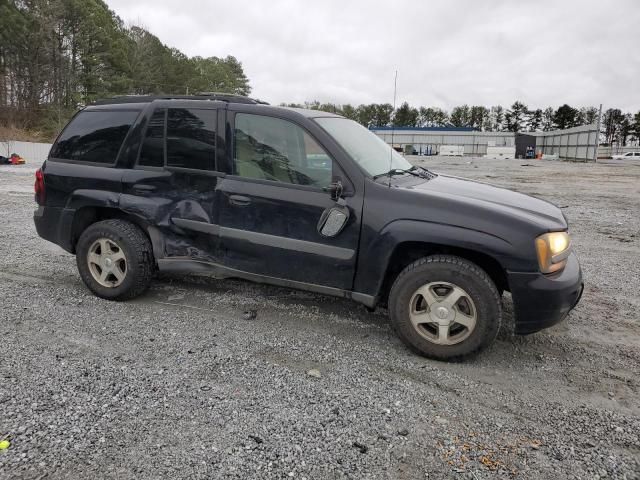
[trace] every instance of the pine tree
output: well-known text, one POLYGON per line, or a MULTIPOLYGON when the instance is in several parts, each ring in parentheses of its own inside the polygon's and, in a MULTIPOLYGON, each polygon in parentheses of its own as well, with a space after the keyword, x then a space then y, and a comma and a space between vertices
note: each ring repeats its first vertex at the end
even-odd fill
POLYGON ((416 127, 418 124, 419 111, 416 108, 410 107, 408 103, 404 102, 394 113, 393 122, 394 126, 416 127))
POLYGON ((454 107, 451 113, 450 120, 452 125, 456 127, 469 127, 471 122, 471 111, 468 105, 465 105, 454 107))
POLYGON ((526 124, 527 118, 528 109, 526 105, 520 101, 516 101, 507 112, 505 116, 506 120, 506 126, 508 131, 517 132, 522 130, 526 124))
POLYGON ((565 129, 574 127, 579 125, 579 121, 578 114, 580 113, 575 109, 564 103, 555 113, 553 119, 554 127, 558 129, 565 129))
POLYGON ((543 121, 543 112, 541 109, 537 109, 529 113, 529 115, 527 124, 527 128, 529 132, 534 132, 539 131, 542 125, 543 121))
POLYGON ((551 131, 554 127, 553 120, 555 112, 552 107, 548 107, 543 111, 542 122, 541 126, 543 131, 551 131))

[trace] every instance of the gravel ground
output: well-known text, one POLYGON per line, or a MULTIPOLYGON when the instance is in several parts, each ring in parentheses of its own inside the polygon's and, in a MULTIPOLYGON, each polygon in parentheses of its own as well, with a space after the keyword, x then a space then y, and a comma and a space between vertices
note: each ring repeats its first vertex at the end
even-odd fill
POLYGON ((433 170, 481 180, 552 200, 566 212, 587 285, 582 301, 563 324, 526 338, 511 335, 511 299, 505 294, 506 324, 494 346, 476 359, 460 364, 437 363, 411 354, 392 333, 384 310, 373 314, 349 301, 237 281, 219 281, 202 277, 162 276, 142 298, 124 303, 107 302, 90 295, 79 279, 73 257, 38 237, 31 222, 33 167, 0 167, 0 440, 9 439, 10 447, 0 451, 0 478, 137 478, 305 478, 310 479, 433 478, 640 478, 640 315, 640 165, 577 164, 530 160, 494 161, 479 159, 413 158, 433 170), (246 309, 258 311, 255 319, 243 318, 246 309))

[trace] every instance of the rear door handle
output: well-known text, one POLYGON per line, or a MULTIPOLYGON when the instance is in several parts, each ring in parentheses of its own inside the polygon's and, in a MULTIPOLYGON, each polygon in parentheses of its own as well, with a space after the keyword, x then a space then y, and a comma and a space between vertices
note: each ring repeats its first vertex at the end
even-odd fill
POLYGON ((240 206, 246 206, 250 204, 252 200, 248 197, 243 196, 239 195, 232 195, 230 196, 229 197, 229 203, 233 205, 240 206))
POLYGON ((135 192, 144 193, 152 192, 156 190, 156 187, 152 185, 144 184, 134 184, 132 188, 135 192))

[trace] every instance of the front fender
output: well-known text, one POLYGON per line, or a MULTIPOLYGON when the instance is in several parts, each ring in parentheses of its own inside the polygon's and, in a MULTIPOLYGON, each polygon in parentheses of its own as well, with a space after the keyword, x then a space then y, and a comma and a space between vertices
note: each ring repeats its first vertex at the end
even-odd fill
POLYGON ((371 242, 363 241, 358 261, 358 267, 354 290, 371 295, 378 296, 381 290, 391 257, 397 248, 402 248, 402 244, 408 242, 417 242, 429 246, 450 247, 468 250, 489 256, 499 263, 503 269, 527 271, 531 260, 523 256, 508 240, 488 233, 457 226, 417 220, 400 219, 389 223, 382 228, 380 232, 363 232, 363 237, 369 237, 371 242))

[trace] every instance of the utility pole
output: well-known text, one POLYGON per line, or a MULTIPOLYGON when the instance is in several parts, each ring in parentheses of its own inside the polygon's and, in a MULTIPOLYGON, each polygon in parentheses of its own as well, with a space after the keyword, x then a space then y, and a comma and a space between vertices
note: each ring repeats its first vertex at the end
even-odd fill
POLYGON ((595 139, 595 141, 593 159, 594 163, 597 163, 597 158, 598 150, 600 135, 601 126, 602 108, 603 106, 604 105, 600 104, 597 125, 597 129, 595 139))

